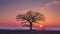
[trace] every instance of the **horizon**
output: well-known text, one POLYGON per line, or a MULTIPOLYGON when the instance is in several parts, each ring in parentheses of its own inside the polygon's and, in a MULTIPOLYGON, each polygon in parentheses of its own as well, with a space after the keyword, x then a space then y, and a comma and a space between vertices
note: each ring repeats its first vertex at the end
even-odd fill
MULTIPOLYGON (((12 27, 14 28, 6 27, 0 27, 0 30, 30 30, 30 28, 28 27, 12 27)), ((45 27, 47 28, 32 28, 32 30, 40 30, 51 31, 60 31, 60 28, 52 27, 53 28, 49 27, 45 27)))

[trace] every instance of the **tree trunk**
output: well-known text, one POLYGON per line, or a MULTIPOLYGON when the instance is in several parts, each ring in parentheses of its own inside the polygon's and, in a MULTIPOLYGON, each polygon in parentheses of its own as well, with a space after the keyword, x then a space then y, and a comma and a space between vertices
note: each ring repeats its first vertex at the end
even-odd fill
POLYGON ((30 31, 32 31, 32 23, 30 21, 30 31))

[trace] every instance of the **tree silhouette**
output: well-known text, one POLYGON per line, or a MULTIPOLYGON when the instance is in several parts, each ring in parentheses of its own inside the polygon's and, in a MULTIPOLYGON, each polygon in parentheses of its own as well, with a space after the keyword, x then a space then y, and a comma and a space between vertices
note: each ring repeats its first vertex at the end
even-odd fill
MULTIPOLYGON (((37 12, 27 11, 27 13, 24 14, 19 14, 19 15, 18 14, 16 18, 19 21, 20 19, 22 19, 22 21, 26 20, 27 21, 29 22, 30 25, 30 30, 32 30, 32 25, 33 23, 39 23, 37 21, 44 21, 45 19, 44 15, 40 13, 37 12)), ((22 22, 22 24, 27 22, 22 22)), ((29 26, 29 25, 26 25, 26 26, 29 26)), ((25 25, 24 26, 25 26, 25 25)))

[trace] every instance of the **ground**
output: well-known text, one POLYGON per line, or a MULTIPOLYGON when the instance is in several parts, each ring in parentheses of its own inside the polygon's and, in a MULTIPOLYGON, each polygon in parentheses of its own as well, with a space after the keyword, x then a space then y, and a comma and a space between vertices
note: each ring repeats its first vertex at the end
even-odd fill
POLYGON ((43 31, 37 30, 31 30, 33 31, 25 30, 0 30, 0 34, 60 34, 60 31, 49 31, 41 30, 43 31))

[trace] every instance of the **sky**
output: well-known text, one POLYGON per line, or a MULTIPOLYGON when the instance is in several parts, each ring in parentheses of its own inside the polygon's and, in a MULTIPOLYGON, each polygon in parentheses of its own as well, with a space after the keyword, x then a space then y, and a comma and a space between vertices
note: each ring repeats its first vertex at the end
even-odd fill
MULTIPOLYGON (((45 17, 46 18, 45 21, 41 23, 43 25, 46 27, 60 27, 60 0, 0 0, 0 27, 21 27, 20 21, 19 23, 16 19, 16 16, 19 14, 21 14, 25 13, 30 10, 38 12, 43 14, 45 17)), ((38 28, 40 24, 36 24, 35 24, 37 28, 38 25, 38 28)))

